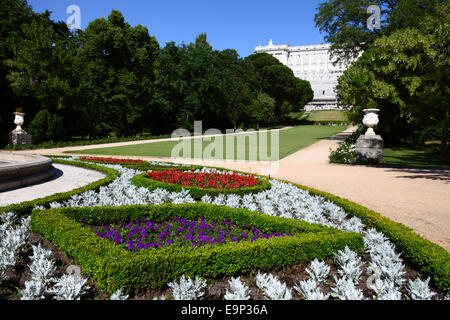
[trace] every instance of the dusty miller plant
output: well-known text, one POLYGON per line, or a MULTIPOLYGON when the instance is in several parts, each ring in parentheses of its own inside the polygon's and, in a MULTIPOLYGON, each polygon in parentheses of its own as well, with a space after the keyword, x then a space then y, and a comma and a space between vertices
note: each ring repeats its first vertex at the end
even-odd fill
POLYGON ((373 297, 374 300, 400 300, 402 299, 402 295, 400 291, 396 288, 394 283, 390 281, 387 281, 377 278, 373 284, 368 287, 373 290, 375 294, 373 297))
POLYGON ((230 286, 231 291, 227 290, 226 288, 226 293, 224 297, 225 300, 248 300, 250 299, 249 292, 249 288, 247 284, 242 282, 240 279, 240 277, 236 278, 232 277, 228 282, 230 286))
POLYGON ((329 294, 325 295, 321 292, 317 282, 314 280, 310 279, 305 281, 300 281, 298 284, 294 286, 294 289, 307 300, 328 300, 328 299, 330 295, 329 294))
POLYGON ((54 299, 59 300, 80 300, 81 296, 86 293, 90 288, 84 284, 88 281, 80 276, 64 274, 58 279, 56 281, 53 289, 47 290, 47 292, 54 294, 54 299))
POLYGON ((347 278, 341 278, 339 279, 334 276, 334 280, 336 285, 334 288, 332 288, 333 293, 331 295, 340 299, 341 300, 362 300, 364 299, 363 294, 361 290, 356 288, 352 280, 347 278))
POLYGON ((262 274, 258 273, 256 277, 256 283, 258 287, 262 290, 264 295, 271 300, 291 300, 292 298, 291 290, 287 288, 286 284, 279 281, 276 277, 271 274, 262 274))
POLYGON ((310 277, 317 283, 321 283, 326 280, 330 271, 330 267, 323 261, 319 262, 316 258, 311 263, 310 268, 305 270, 310 277))
POLYGON ((25 284, 25 289, 20 291, 21 295, 21 300, 41 300, 46 299, 44 295, 46 291, 46 284, 40 281, 32 280, 30 281, 26 281, 25 284))
POLYGON ((190 277, 186 278, 184 274, 180 279, 178 283, 173 282, 168 284, 169 287, 173 288, 173 292, 172 295, 175 300, 198 300, 203 298, 204 292, 202 291, 206 286, 206 280, 201 279, 197 276, 194 281, 190 277))
POLYGON ((435 293, 429 289, 429 283, 430 279, 429 277, 426 281, 422 281, 422 280, 418 278, 413 281, 409 280, 409 282, 407 288, 408 296, 413 300, 431 300, 432 298, 436 293, 435 293))
POLYGON ((127 300, 129 296, 130 295, 127 295, 123 293, 122 294, 122 289, 118 289, 116 292, 111 295, 110 300, 127 300))
POLYGON ((32 263, 29 267, 32 274, 32 279, 37 282, 41 282, 45 286, 52 282, 54 280, 53 278, 56 272, 56 267, 51 257, 51 251, 46 250, 42 248, 40 244, 37 246, 32 246, 33 250, 32 263))

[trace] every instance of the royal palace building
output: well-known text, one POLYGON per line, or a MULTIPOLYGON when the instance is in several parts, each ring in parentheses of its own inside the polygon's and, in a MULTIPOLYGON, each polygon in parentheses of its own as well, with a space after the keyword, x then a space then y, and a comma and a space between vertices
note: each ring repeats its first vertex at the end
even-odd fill
POLYGON ((276 45, 270 40, 268 46, 259 46, 255 48, 255 53, 267 53, 275 57, 282 63, 291 69, 296 77, 309 81, 314 92, 314 99, 304 108, 308 111, 313 110, 341 109, 337 102, 335 90, 338 79, 344 72, 348 66, 347 64, 334 64, 334 59, 331 58, 330 49, 330 44, 307 45, 299 46, 276 45))

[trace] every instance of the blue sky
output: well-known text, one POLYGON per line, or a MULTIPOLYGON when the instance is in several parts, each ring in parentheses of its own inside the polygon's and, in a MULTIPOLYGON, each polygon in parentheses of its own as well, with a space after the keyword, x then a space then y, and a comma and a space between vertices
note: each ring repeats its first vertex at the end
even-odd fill
POLYGON ((237 50, 241 57, 245 57, 253 53, 255 46, 268 44, 269 39, 273 39, 274 44, 280 44, 299 45, 324 43, 323 36, 315 26, 313 19, 318 5, 324 0, 240 0, 229 0, 225 1, 211 0, 165 0, 159 1, 143 0, 27 0, 35 12, 42 12, 47 9, 52 12, 51 19, 67 21, 69 16, 66 12, 67 7, 71 5, 78 5, 81 10, 81 28, 83 29, 94 19, 108 16, 113 9, 119 10, 124 16, 126 21, 133 26, 140 24, 147 27, 151 35, 156 37, 162 47, 169 41, 174 41, 178 44, 182 42, 188 43, 194 41, 196 36, 203 32, 207 33, 209 43, 217 50, 229 48, 237 50))

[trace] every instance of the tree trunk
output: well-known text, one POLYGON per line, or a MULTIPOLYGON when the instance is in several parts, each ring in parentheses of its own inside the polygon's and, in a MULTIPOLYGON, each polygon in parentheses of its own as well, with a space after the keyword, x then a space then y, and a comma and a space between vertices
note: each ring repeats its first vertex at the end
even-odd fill
POLYGON ((444 127, 442 130, 441 144, 440 146, 441 156, 442 162, 448 164, 450 159, 449 148, 448 146, 449 132, 448 128, 444 127))

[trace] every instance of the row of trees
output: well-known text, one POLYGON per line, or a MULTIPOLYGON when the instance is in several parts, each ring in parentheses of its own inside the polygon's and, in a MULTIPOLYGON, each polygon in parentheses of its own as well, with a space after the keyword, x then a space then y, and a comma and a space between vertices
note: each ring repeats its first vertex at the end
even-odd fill
POLYGON ((13 128, 12 113, 19 107, 27 114, 27 130, 34 135, 34 141, 67 140, 74 136, 104 137, 113 132, 119 136, 129 136, 149 131, 153 134, 167 134, 180 127, 192 130, 194 120, 202 120, 205 127, 219 129, 277 124, 283 116, 292 110, 300 109, 314 97, 309 82, 296 78, 290 69, 268 54, 256 54, 243 59, 232 49, 217 51, 208 44, 206 34, 199 35, 194 43, 177 45, 172 42, 161 48, 155 37, 150 35, 147 28, 140 25, 133 27, 127 23, 120 12, 112 11, 108 18, 100 18, 89 23, 85 30, 69 31, 65 23, 52 21, 49 17, 50 13, 35 13, 25 0, 2 0, 0 6, 0 60, 0 98, 4 102, 0 116, 0 125, 4 132, 13 128))
POLYGON ((379 131, 387 144, 394 145, 408 143, 419 145, 430 139, 441 139, 441 159, 449 162, 449 147, 448 143, 450 122, 450 37, 450 14, 447 0, 327 0, 320 5, 315 18, 316 24, 326 35, 326 40, 332 43, 333 53, 340 59, 353 58, 363 51, 362 56, 341 76, 337 89, 342 104, 354 106, 351 112, 353 120, 361 122, 363 108, 379 108, 381 116, 379 131), (366 24, 368 16, 366 7, 376 3, 382 10, 381 30, 369 30, 366 24))

